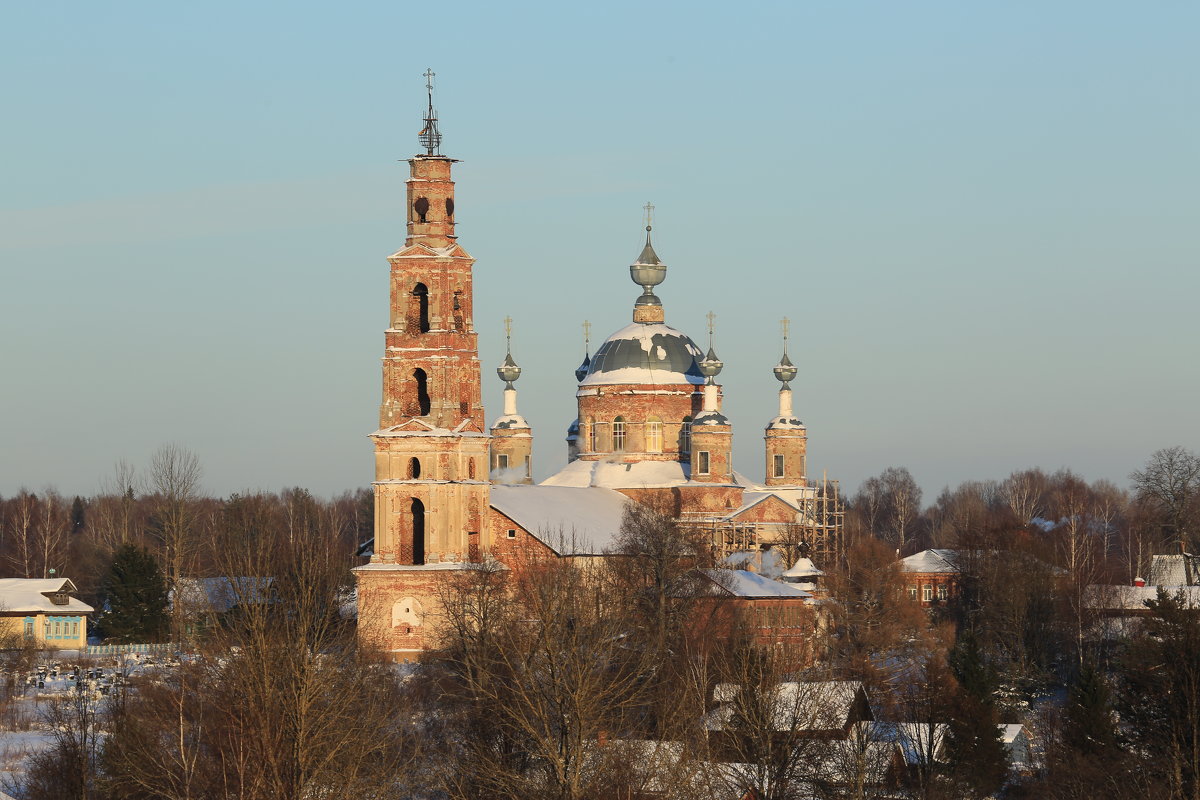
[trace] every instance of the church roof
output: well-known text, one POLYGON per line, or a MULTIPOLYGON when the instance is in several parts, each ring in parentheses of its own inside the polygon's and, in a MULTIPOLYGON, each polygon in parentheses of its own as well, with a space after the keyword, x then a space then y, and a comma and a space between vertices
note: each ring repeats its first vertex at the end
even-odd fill
POLYGON ((780 599, 807 600, 813 598, 810 593, 796 587, 751 571, 735 569, 708 569, 700 571, 715 584, 714 590, 718 592, 723 591, 732 596, 747 599, 780 599))
POLYGON ((615 332, 598 348, 589 365, 587 374, 580 382, 581 386, 612 384, 702 384, 704 380, 696 361, 704 355, 690 338, 683 333, 662 323, 644 323, 634 322, 615 332))
POLYGON ((613 546, 627 505, 630 501, 618 492, 598 487, 582 488, 563 486, 531 485, 493 485, 490 490, 491 506, 508 517, 560 555, 598 555, 613 546))
POLYGON ((540 486, 581 487, 602 487, 610 489, 631 488, 667 488, 687 483, 690 475, 690 465, 675 461, 646 461, 626 463, 613 461, 596 461, 579 459, 570 463, 557 473, 542 482, 540 486))

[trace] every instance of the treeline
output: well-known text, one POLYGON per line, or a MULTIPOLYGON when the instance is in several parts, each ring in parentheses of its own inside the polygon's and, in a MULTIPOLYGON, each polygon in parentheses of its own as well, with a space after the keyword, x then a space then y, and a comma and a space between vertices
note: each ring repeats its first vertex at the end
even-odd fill
POLYGON ((290 488, 277 492, 245 491, 222 499, 204 494, 201 465, 196 455, 176 445, 161 447, 142 469, 120 461, 95 495, 65 497, 52 488, 20 491, 9 497, 0 497, 0 576, 39 578, 53 575, 69 578, 79 587, 81 599, 100 607, 103 602, 103 583, 115 554, 124 546, 143 548, 156 560, 170 587, 181 577, 214 577, 229 574, 226 553, 247 543, 280 536, 287 542, 320 541, 345 554, 347 570, 357 547, 373 535, 373 499, 369 489, 352 490, 324 501, 302 488, 290 488))

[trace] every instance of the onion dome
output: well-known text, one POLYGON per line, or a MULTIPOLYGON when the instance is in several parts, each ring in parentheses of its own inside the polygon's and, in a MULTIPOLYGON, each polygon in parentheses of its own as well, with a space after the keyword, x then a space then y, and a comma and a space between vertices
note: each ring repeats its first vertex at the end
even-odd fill
POLYGON ((615 332, 599 347, 580 383, 584 386, 610 384, 701 384, 705 380, 697 361, 703 353, 690 338, 681 332, 662 323, 639 323, 635 322, 615 332))
POLYGON ((790 388, 788 385, 790 381, 796 377, 798 371, 791 361, 785 351, 780 361, 773 369, 775 377, 783 384, 783 388, 790 388))
POLYGON ((521 373, 521 369, 512 358, 511 353, 508 353, 502 363, 497 369, 497 374, 501 380, 505 381, 507 388, 513 388, 512 383, 518 379, 521 373))
POLYGON ((646 225, 647 232, 645 245, 634 264, 630 266, 630 275, 632 280, 643 288, 643 293, 636 302, 635 306, 661 306, 661 301, 653 292, 653 288, 664 281, 667 268, 659 259, 653 248, 650 237, 651 225, 646 225))
POLYGON ((585 357, 583 361, 574 373, 577 382, 582 382, 588 373, 591 365, 591 360, 590 355, 585 354, 585 357))
POLYGON ((716 355, 712 346, 710 346, 708 352, 701 361, 698 362, 698 367, 702 375, 710 380, 716 377, 720 373, 723 368, 723 363, 716 355))

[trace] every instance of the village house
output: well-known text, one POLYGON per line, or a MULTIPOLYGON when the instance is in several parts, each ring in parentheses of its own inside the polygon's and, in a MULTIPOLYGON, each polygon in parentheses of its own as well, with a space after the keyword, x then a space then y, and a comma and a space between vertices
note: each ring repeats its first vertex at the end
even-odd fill
POLYGON ((0 634, 3 638, 5 647, 33 646, 39 649, 83 649, 87 643, 87 619, 94 611, 93 607, 72 596, 77 590, 73 582, 64 578, 30 579, 23 578, 0 578, 0 634))

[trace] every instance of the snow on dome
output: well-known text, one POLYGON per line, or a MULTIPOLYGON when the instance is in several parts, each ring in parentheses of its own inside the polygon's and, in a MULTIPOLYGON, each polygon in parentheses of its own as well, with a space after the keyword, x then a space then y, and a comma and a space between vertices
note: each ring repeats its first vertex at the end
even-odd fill
POLYGON ((662 323, 641 323, 635 322, 615 332, 598 348, 580 385, 585 386, 612 384, 702 384, 704 379, 697 364, 703 353, 690 338, 681 332, 662 323))
POLYGON ((622 488, 661 488, 677 486, 689 481, 690 465, 674 461, 648 461, 631 463, 584 460, 580 459, 570 463, 556 474, 549 477, 539 485, 546 486, 622 488))

